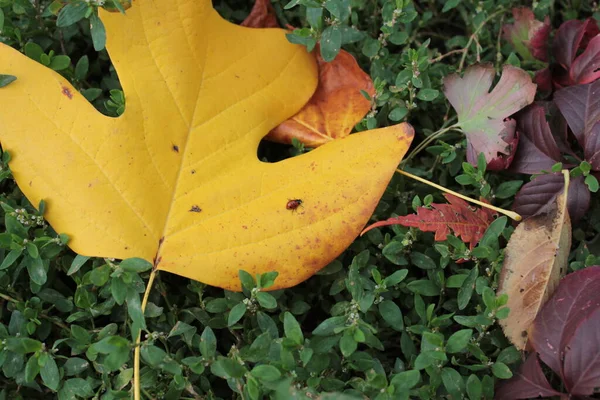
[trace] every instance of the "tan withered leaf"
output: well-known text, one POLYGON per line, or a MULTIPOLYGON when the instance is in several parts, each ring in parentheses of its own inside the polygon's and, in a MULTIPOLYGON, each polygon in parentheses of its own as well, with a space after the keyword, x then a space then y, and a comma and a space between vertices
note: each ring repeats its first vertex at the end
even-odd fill
POLYGON ((505 334, 518 349, 522 350, 526 348, 528 335, 534 320, 543 305, 553 292, 559 281, 566 274, 567 260, 571 244, 571 224, 567 209, 567 198, 569 182, 569 175, 567 171, 562 171, 565 178, 565 189, 558 196, 547 213, 537 215, 527 219, 516 228, 506 247, 503 268, 500 275, 499 294, 506 293, 508 296, 509 318, 499 321, 505 334))

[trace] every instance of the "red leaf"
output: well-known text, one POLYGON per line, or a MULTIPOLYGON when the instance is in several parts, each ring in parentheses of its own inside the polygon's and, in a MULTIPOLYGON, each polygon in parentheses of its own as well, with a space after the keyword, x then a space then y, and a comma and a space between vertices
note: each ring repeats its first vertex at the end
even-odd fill
POLYGON ((545 93, 549 93, 552 91, 553 87, 552 74, 550 68, 544 68, 544 69, 536 71, 533 80, 538 86, 538 91, 545 93))
POLYGON ((549 125, 546 119, 544 108, 537 104, 533 104, 518 114, 517 119, 518 122, 517 129, 522 136, 515 158, 511 166, 511 170, 521 173, 530 174, 537 174, 544 170, 550 170, 553 165, 561 160, 561 153, 553 136, 549 125))
POLYGON ((559 396, 562 395, 551 387, 542 370, 536 352, 530 354, 525 362, 521 366, 519 371, 509 380, 500 385, 495 394, 495 400, 510 400, 536 398, 543 397, 559 396))
POLYGON ((416 227, 425 232, 435 232, 435 241, 441 241, 446 240, 447 235, 451 233, 460 238, 466 243, 470 243, 470 249, 474 248, 475 246, 483 236, 487 228, 494 219, 495 213, 485 208, 479 209, 471 207, 467 202, 455 196, 448 194, 443 194, 450 204, 431 204, 432 208, 419 207, 416 214, 396 217, 375 223, 367 227, 360 235, 376 227, 395 225, 400 225, 410 227, 416 227))
POLYGON ((532 11, 524 7, 512 9, 514 24, 506 24, 503 28, 503 35, 504 39, 512 43, 516 51, 526 60, 533 60, 534 57, 542 61, 548 61, 547 42, 551 27, 549 17, 545 18, 544 22, 536 20, 532 11))
MULTIPOLYGON (((513 119, 508 119, 504 122, 507 128, 503 133, 502 139, 508 144, 506 148, 507 154, 500 154, 488 161, 487 170, 494 171, 499 171, 507 169, 512 163, 516 153, 520 139, 520 133, 516 129, 516 121, 513 119)), ((472 147, 467 147, 467 159, 471 164, 476 165, 477 163, 477 156, 474 152, 472 147)))
POLYGON ((600 308, 596 308, 585 320, 580 323, 565 349, 565 355, 563 369, 563 373, 566 385, 571 394, 580 395, 590 395, 594 393, 594 389, 600 386, 600 308))
POLYGON ((592 83, 568 87, 557 91, 554 97, 555 102, 559 108, 580 145, 585 148, 586 137, 591 131, 593 127, 600 119, 600 79, 592 83))
POLYGON ((584 21, 574 20, 566 21, 559 27, 553 43, 553 52, 558 62, 564 69, 569 70, 576 55, 578 50, 587 46, 589 39, 600 33, 596 22, 591 18, 584 21))
POLYGON ((551 299, 545 304, 534 322, 530 338, 530 343, 539 354, 542 361, 559 374, 562 372, 562 361, 564 357, 566 345, 571 341, 579 325, 600 307, 600 265, 577 271, 563 278, 551 299))
POLYGON ((246 18, 240 25, 253 28, 279 28, 279 24, 276 17, 275 11, 270 1, 271 0, 256 0, 256 1, 250 13, 246 18))
POLYGON ((581 84, 589 83, 594 81, 600 77, 600 34, 591 39, 584 52, 574 60, 570 70, 570 75, 571 79, 574 83, 581 84))
MULTIPOLYGON (((557 173, 553 174, 544 174, 525 184, 516 195, 512 206, 513 210, 525 218, 547 212, 548 208, 554 201, 557 195, 563 191, 564 181, 562 174, 557 173)), ((567 205, 571 219, 575 222, 580 220, 587 211, 589 207, 591 194, 584 182, 584 178, 581 176, 570 180, 568 195, 567 205)))

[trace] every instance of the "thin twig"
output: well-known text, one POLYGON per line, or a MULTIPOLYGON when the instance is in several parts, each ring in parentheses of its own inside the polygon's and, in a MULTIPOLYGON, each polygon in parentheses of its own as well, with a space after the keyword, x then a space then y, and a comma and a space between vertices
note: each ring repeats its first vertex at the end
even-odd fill
POLYGON ((464 48, 460 49, 458 49, 452 50, 448 52, 433 59, 429 60, 429 63, 432 64, 438 62, 451 55, 459 53, 463 53, 467 50, 464 48))
POLYGON ((521 221, 522 217, 518 214, 512 211, 507 210, 497 207, 491 205, 468 197, 436 184, 425 179, 399 169, 397 169, 396 172, 440 190, 458 197, 464 200, 495 211, 505 215, 516 221, 521 221))
POLYGON ((471 45, 478 35, 481 29, 493 18, 497 15, 505 12, 505 8, 501 8, 488 16, 476 29, 470 36, 468 41, 464 49, 466 50, 463 55, 459 64, 458 72, 462 71, 466 58, 469 49, 471 45))
MULTIPOLYGON (((141 400, 140 391, 140 351, 141 335, 141 331, 140 331, 136 340, 134 352, 134 376, 133 378, 134 400, 141 400)), ((155 278, 157 273, 157 269, 153 268, 150 275, 149 280, 147 284, 141 306, 142 313, 144 313, 152 287, 155 278)))

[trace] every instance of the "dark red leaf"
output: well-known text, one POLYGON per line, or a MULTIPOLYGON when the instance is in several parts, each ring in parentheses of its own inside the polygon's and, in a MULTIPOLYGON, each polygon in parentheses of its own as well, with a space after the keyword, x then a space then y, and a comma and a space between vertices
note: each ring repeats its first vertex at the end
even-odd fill
POLYGON ((592 82, 599 78, 600 78, 600 35, 593 37, 590 41, 584 52, 574 60, 570 70, 570 76, 572 81, 578 84, 583 84, 592 82))
POLYGON ((564 88, 556 92, 554 100, 563 115, 566 119, 573 133, 582 147, 585 148, 585 136, 589 133, 596 122, 600 120, 600 80, 589 84, 579 85, 564 88))
POLYGON ((450 204, 431 204, 431 209, 423 207, 417 208, 417 214, 413 214, 391 218, 387 220, 375 223, 365 228, 361 235, 374 228, 391 225, 401 225, 409 227, 416 227, 425 232, 435 232, 435 241, 441 241, 446 240, 447 236, 452 232, 466 243, 470 243, 471 250, 476 245, 483 236, 487 228, 494 219, 495 213, 485 208, 480 209, 472 207, 465 201, 455 196, 448 194, 443 194, 450 204))
POLYGON ((586 137, 584 152, 585 158, 592 166, 592 170, 600 171, 600 121, 598 121, 592 128, 589 133, 586 137))
POLYGON ((583 269, 570 274, 563 278, 554 294, 541 310, 534 322, 530 338, 530 343, 539 354, 542 361, 560 375, 566 345, 570 342, 580 324, 600 307, 600 265, 583 269))
POLYGON ((532 174, 537 174, 544 170, 549 171, 553 165, 561 160, 561 153, 553 136, 549 125, 546 119, 544 107, 537 104, 532 104, 516 116, 518 123, 517 128, 521 135, 520 144, 517 150, 515 158, 511 166, 511 170, 521 173, 532 174))
POLYGON ((495 400, 512 400, 545 397, 558 396, 562 394, 553 389, 544 375, 542 370, 536 353, 534 352, 529 354, 528 358, 521 366, 519 371, 509 380, 500 385, 496 391, 495 400))
POLYGON ((275 11, 272 5, 270 0, 256 0, 256 1, 250 13, 246 18, 240 25, 253 28, 278 28, 280 27, 276 17, 275 11))
POLYGON ((573 61, 577 54, 578 49, 585 47, 589 41, 590 38, 596 36, 600 31, 596 23, 592 18, 584 21, 572 20, 564 22, 559 28, 553 42, 553 52, 558 62, 564 69, 569 70, 573 61))
MULTIPOLYGON (((557 195, 562 192, 564 185, 564 178, 559 172, 554 174, 544 174, 537 177, 532 181, 525 184, 516 195, 512 208, 524 218, 528 218, 548 211, 548 207, 552 205, 557 195)), ((570 180, 567 205, 571 219, 574 222, 580 220, 587 211, 589 207, 590 199, 590 193, 582 178, 584 177, 577 177, 570 180)))
POLYGON ((580 395, 590 395, 594 393, 594 389, 600 386, 600 307, 597 307, 587 318, 580 323, 565 349, 563 372, 566 386, 571 394, 580 395))
POLYGON ((539 91, 543 93, 550 93, 553 89, 552 74, 550 68, 545 68, 536 72, 533 79, 534 83, 536 83, 539 91))

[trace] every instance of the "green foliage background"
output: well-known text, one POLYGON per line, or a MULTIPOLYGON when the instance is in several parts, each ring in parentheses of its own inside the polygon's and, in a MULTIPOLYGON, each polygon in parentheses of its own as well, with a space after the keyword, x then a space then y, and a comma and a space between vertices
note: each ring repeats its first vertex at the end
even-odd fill
MULTIPOLYGON (((494 222, 479 245, 472 250, 455 237, 435 243, 432 234, 399 227, 372 230, 313 278, 291 289, 266 293, 277 274, 266 274, 257 279, 241 272, 244 293, 227 292, 165 273, 158 274, 144 318, 139 305, 151 265, 139 260, 117 261, 76 256, 64 246, 68 238, 57 234, 43 221, 43 204, 37 212, 16 187, 8 169, 9 154, 3 153, 0 168, 2 206, 0 244, 0 399, 130 399, 135 332, 142 330, 142 396, 148 399, 296 398, 301 399, 493 399, 494 384, 511 376, 522 356, 505 338, 495 320, 507 317, 506 298, 494 295, 505 246, 513 228, 504 216, 494 222)), ((417 128, 417 142, 452 123, 456 117, 441 92, 441 77, 478 61, 491 62, 499 69, 506 61, 530 70, 536 66, 522 63, 500 37, 501 26, 510 19, 510 9, 525 2, 506 0, 436 0, 413 2, 409 0, 294 0, 290 3, 274 1, 279 21, 302 28, 289 38, 310 48, 324 37, 334 44, 321 47, 325 59, 334 57, 339 44, 355 55, 374 80, 377 91, 370 114, 357 126, 360 131, 407 120, 417 128)), ((116 117, 125 110, 125 100, 103 44, 102 30, 89 31, 98 5, 117 7, 115 1, 0 0, 0 40, 66 76, 102 112, 116 117)), ((508 208, 516 191, 528 177, 485 171, 485 166, 464 168, 464 137, 450 132, 426 151, 405 161, 404 169, 471 196, 482 197, 508 208)), ((444 201, 440 193, 399 176, 394 178, 374 214, 373 221, 411 212, 418 206, 444 201)), ((575 229, 570 271, 599 263, 600 207, 595 197, 589 214, 575 229)), ((599 15, 590 1, 535 1, 533 8, 538 18, 549 15, 555 27, 564 20, 599 15)), ((248 1, 225 0, 215 2, 221 15, 240 23, 253 5, 248 1)), ((262 144, 259 156, 273 161, 305 149, 262 144)))

